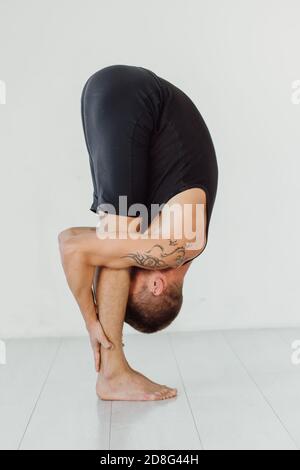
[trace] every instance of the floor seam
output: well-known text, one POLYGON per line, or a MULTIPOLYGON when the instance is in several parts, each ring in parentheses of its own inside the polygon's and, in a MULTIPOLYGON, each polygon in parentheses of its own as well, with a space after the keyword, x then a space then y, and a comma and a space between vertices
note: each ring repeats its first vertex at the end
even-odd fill
POLYGON ((41 396, 44 390, 51 372, 57 357, 59 351, 63 342, 62 338, 58 343, 57 347, 45 378, 42 384, 41 388, 34 405, 31 412, 27 423, 25 427, 25 429, 20 440, 17 450, 20 450, 22 444, 30 424, 33 416, 36 409, 41 396))
POLYGON ((176 365, 182 385, 190 411, 192 418, 196 431, 199 441, 201 448, 201 450, 205 450, 204 447, 197 425, 193 412, 191 404, 188 395, 183 378, 181 371, 174 348, 173 344, 172 337, 169 333, 168 336, 167 334, 169 342, 175 361, 176 365))
POLYGON ((299 446, 297 442, 293 436, 292 436, 280 417, 271 404, 265 394, 261 389, 260 387, 254 378, 248 370, 246 366, 233 347, 230 343, 224 332, 222 332, 223 337, 228 346, 243 368, 250 379, 254 384, 257 389, 267 404, 286 432, 287 434, 295 445, 297 450, 299 450, 299 446))
POLYGON ((111 450, 111 443, 112 427, 112 412, 113 404, 114 403, 110 402, 110 415, 109 432, 109 441, 108 450, 111 450))

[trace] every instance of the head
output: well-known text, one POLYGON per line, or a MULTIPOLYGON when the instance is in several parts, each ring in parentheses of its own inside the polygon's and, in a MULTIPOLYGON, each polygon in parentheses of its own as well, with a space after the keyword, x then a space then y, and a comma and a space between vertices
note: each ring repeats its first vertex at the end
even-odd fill
POLYGON ((184 276, 188 268, 188 265, 179 268, 159 271, 149 271, 142 269, 134 269, 132 276, 131 287, 127 307, 125 322, 137 330, 144 333, 152 333, 163 329, 170 325, 177 316, 181 308, 183 299, 182 291, 184 276))

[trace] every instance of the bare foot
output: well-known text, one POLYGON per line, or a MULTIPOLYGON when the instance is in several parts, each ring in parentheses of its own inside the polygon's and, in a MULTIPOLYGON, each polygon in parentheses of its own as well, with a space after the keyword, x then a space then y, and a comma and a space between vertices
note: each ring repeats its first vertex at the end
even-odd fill
POLYGON ((141 374, 131 369, 122 372, 116 376, 111 378, 107 378, 100 372, 98 379, 96 388, 97 394, 102 400, 125 401, 150 401, 163 400, 175 397, 177 394, 177 390, 166 386, 157 384, 151 381, 141 374))

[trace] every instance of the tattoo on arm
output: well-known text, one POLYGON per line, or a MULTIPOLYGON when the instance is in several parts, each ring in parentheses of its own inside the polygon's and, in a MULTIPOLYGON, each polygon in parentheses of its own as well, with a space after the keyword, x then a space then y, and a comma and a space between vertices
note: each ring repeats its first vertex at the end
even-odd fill
POLYGON ((167 252, 163 246, 159 244, 155 244, 151 249, 145 252, 139 252, 129 253, 122 258, 131 258, 137 265, 145 269, 162 269, 173 268, 181 265, 185 258, 185 246, 177 246, 179 241, 175 240, 173 242, 171 239, 169 245, 176 247, 173 251, 167 252))

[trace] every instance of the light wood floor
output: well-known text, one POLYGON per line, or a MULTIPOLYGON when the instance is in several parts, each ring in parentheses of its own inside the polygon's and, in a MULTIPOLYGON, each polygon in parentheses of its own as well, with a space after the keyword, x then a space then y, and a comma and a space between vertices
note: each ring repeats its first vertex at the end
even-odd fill
POLYGON ((300 330, 255 330, 255 331, 209 332, 127 337, 125 346, 128 357, 132 365, 156 381, 178 387, 179 397, 171 401, 147 403, 100 402, 95 395, 95 376, 88 339, 63 339, 11 340, 7 342, 7 365, 0 367, 0 449, 198 449, 211 450, 300 449, 300 367, 291 364, 291 343, 300 337, 300 330))

